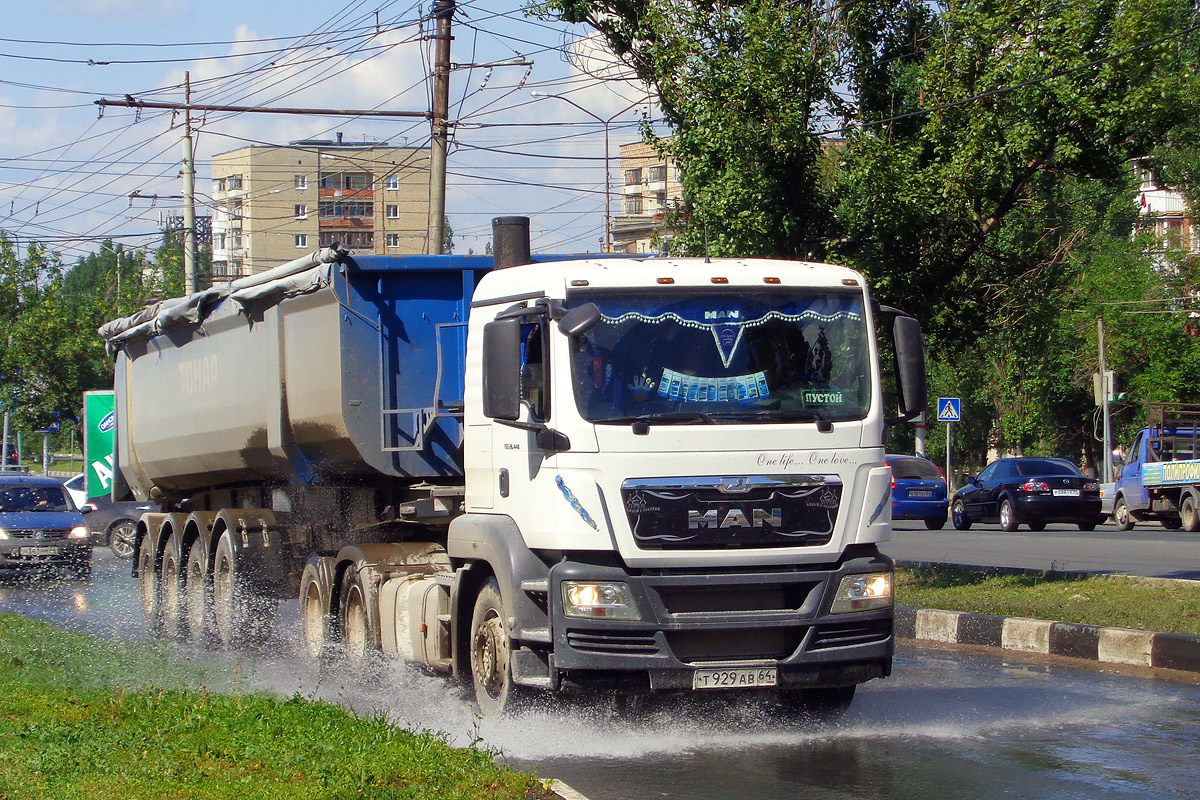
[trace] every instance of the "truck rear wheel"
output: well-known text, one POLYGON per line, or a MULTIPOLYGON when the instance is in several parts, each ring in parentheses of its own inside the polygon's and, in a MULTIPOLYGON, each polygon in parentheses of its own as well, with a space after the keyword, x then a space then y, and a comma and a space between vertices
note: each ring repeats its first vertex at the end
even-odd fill
POLYGON ((331 643, 332 633, 329 602, 324 590, 317 571, 311 563, 305 566, 300 582, 299 609, 305 650, 311 658, 319 659, 325 656, 331 643))
POLYGON ((149 633, 154 637, 161 632, 161 621, 159 595, 160 588, 159 579, 156 569, 157 556, 152 539, 147 535, 142 541, 138 555, 139 600, 144 622, 149 633))
POLYGON ((187 625, 187 639, 193 643, 201 645, 208 644, 211 636, 211 604, 209 580, 208 549, 203 536, 198 536, 190 544, 186 561, 186 579, 184 588, 185 610, 187 625))
POLYGON ((173 531, 169 537, 162 556, 161 565, 161 582, 160 597, 162 628, 164 635, 172 639, 183 638, 185 623, 183 603, 183 581, 181 545, 179 531, 173 531))
POLYGON ((1124 497, 1119 497, 1115 502, 1113 513, 1113 519, 1117 529, 1120 531, 1130 531, 1134 526, 1134 521, 1131 515, 1126 501, 1124 497))
POLYGON ((1189 532, 1195 532, 1200 531, 1200 512, 1198 512, 1196 498, 1193 494, 1188 494, 1183 498, 1180 508, 1180 516, 1183 528, 1189 532))
POLYGON ((376 598, 366 582, 365 577, 357 568, 352 566, 347 568, 343 577, 339 608, 339 617, 342 641, 351 658, 360 660, 366 657, 368 653, 381 650, 380 631, 376 598))
POLYGON ((252 584, 252 578, 244 572, 242 560, 234 544, 232 531, 226 530, 220 536, 213 559, 212 582, 213 627, 216 638, 225 647, 236 647, 250 643, 262 643, 269 637, 273 627, 274 602, 258 594, 252 584))
POLYGON ((505 614, 498 584, 495 578, 489 578, 477 596, 472 617, 470 633, 470 662, 477 706, 484 717, 502 714, 510 706, 518 689, 513 682, 510 663, 510 645, 504 621, 505 614))

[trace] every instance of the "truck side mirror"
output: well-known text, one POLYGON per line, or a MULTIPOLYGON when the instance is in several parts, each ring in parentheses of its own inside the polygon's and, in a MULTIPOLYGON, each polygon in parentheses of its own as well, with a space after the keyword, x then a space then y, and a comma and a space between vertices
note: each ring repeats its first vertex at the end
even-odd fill
POLYGON ((584 334, 601 321, 602 316, 597 306, 593 303, 586 304, 573 308, 566 312, 559 321, 559 331, 571 338, 575 338, 584 334))
POLYGON ((900 414, 905 420, 914 418, 925 410, 928 398, 924 344, 919 322, 911 316, 896 316, 893 325, 897 377, 899 385, 900 414))
POLYGON ((493 419, 516 421, 520 416, 520 321, 514 318, 495 321, 485 324, 483 342, 483 414, 493 419))

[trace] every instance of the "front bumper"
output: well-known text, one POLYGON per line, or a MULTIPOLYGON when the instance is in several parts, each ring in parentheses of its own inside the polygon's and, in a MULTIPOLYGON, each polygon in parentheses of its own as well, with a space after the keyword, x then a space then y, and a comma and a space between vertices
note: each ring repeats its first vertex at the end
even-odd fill
POLYGON ((1056 497, 1044 495, 1018 495, 1014 504, 1014 512, 1018 521, 1070 522, 1070 523, 1095 521, 1102 512, 1100 497, 1056 497))
POLYGON ((549 603, 553 644, 548 666, 550 685, 557 688, 640 688, 652 690, 691 689, 694 672, 699 668, 775 666, 779 686, 842 686, 889 675, 893 648, 893 608, 833 615, 828 610, 842 576, 892 570, 892 561, 870 547, 865 554, 822 569, 762 568, 724 572, 689 570, 643 570, 633 574, 623 568, 568 560, 555 565, 549 575, 549 603), (618 581, 628 584, 643 618, 639 620, 577 619, 564 616, 561 589, 563 580, 618 581))

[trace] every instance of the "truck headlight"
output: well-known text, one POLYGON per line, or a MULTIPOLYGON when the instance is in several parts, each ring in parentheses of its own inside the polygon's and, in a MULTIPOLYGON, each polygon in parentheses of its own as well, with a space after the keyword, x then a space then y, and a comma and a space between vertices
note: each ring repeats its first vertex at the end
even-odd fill
POLYGON ((622 582, 594 581, 563 581, 561 585, 564 604, 564 613, 567 617, 595 619, 599 618, 608 619, 640 620, 640 614, 627 584, 622 582))
POLYGON ((89 538, 90 534, 89 529, 85 526, 75 526, 69 533, 67 539, 84 539, 89 538))
POLYGON ((891 607, 893 603, 893 573, 888 572, 850 575, 842 577, 829 613, 837 614, 891 607))
POLYGON ((8 534, 4 529, 0 529, 0 540, 4 540, 9 538, 8 534))

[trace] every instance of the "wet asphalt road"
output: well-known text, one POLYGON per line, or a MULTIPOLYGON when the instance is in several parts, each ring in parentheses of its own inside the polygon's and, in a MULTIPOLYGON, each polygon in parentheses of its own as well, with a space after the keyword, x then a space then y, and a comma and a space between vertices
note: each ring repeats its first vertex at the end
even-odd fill
MULTIPOLYGON (((463 692, 449 681, 388 662, 362 673, 319 671, 294 655, 296 602, 282 605, 275 642, 259 652, 211 653, 175 645, 178 655, 224 670, 239 687, 326 699, 362 713, 386 712, 404 726, 442 731, 454 745, 478 740, 514 766, 564 781, 593 800, 780 798, 871 800, 878 798, 981 800, 1020 798, 1200 798, 1200 686, 1053 664, 1017 661, 987 652, 900 646, 893 677, 862 686, 851 712, 837 722, 780 718, 763 698, 710 697, 711 702, 656 702, 635 715, 615 712, 605 700, 531 711, 512 719, 476 719, 463 692)), ((27 581, 0 575, 0 608, 106 637, 137 640, 145 637, 127 564, 97 548, 94 578, 27 581)))

